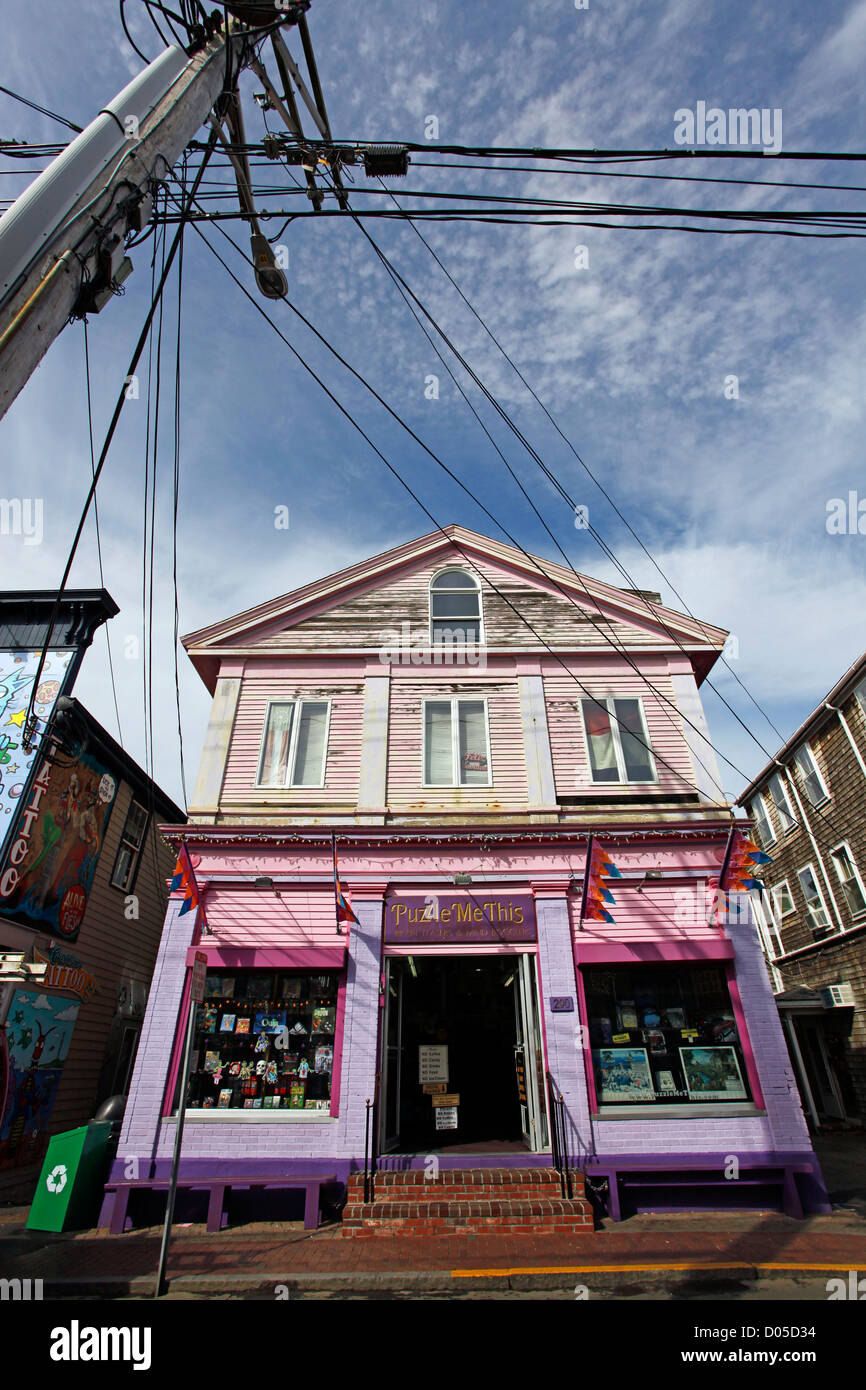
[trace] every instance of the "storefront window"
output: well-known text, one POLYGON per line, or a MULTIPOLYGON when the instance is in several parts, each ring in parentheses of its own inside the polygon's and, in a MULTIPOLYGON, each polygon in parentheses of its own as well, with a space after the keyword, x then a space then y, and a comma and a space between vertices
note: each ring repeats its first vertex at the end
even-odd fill
POLYGON ((627 1105, 699 1105, 749 1101, 751 1096, 742 1047, 723 969, 717 966, 635 967, 588 967, 583 970, 597 1099, 601 1107, 627 1105))
POLYGON ((334 972, 318 974, 277 970, 226 970, 207 973, 204 1002, 198 1007, 187 1105, 191 1108, 329 1110, 334 1052, 338 975, 334 972))

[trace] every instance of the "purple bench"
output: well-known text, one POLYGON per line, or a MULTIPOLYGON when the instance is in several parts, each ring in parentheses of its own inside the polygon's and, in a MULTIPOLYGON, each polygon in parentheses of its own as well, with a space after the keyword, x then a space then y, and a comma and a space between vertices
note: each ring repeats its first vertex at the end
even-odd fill
MULTIPOLYGON (((194 1191, 209 1191, 207 1230, 213 1232, 223 1230, 229 1224, 224 1202, 230 1189, 269 1188, 284 1190, 305 1190, 304 1229, 317 1229, 319 1221, 321 1187, 336 1183, 336 1174, 316 1175, 280 1176, 272 1174, 251 1176, 220 1176, 179 1180, 176 1187, 194 1191)), ((132 1227, 127 1213, 130 1194, 136 1190, 170 1190, 170 1179, 119 1179, 106 1182, 105 1193, 114 1198, 110 1227, 111 1234, 120 1234, 132 1227)))
POLYGON ((781 1188, 782 1206, 785 1214, 802 1219, 804 1213, 795 1177, 795 1173, 812 1173, 810 1163, 797 1161, 776 1164, 758 1163, 752 1165, 740 1158, 741 1177, 725 1180, 722 1163, 717 1156, 707 1160, 691 1157, 687 1159, 647 1155, 646 1158, 622 1158, 587 1162, 583 1171, 587 1178, 598 1176, 608 1179, 607 1209, 613 1221, 622 1221, 621 1197, 642 1188, 670 1191, 672 1196, 677 1189, 718 1187, 727 1190, 745 1187, 781 1188))

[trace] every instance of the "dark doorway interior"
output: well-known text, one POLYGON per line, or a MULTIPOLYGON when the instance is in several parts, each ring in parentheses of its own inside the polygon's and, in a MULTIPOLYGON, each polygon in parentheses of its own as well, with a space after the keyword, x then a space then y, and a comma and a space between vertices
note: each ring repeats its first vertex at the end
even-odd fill
POLYGON ((401 1151, 418 1152, 490 1141, 521 1141, 520 1113, 514 1056, 516 995, 519 988, 515 957, 468 956, 426 957, 400 960, 402 979, 402 1047, 399 1116, 399 1144, 401 1151), (437 1131, 431 1096, 423 1093, 419 1077, 419 1047, 431 1044, 447 1044, 449 1066, 448 1091, 460 1095, 457 1129, 437 1131))

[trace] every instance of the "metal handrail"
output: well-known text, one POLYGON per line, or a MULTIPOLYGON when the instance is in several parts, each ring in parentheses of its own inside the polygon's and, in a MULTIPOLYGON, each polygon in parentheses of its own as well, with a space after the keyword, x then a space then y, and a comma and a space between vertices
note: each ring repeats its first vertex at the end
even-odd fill
POLYGON ((551 1147, 552 1167, 559 1173, 561 1194, 563 1198, 572 1199, 573 1195, 566 1145, 565 1102, 561 1092, 556 1088, 552 1075, 548 1069, 546 1073, 551 1120, 551 1147))
POLYGON ((377 1137, 378 1127, 379 1077, 377 1074, 373 1099, 366 1098, 365 1127, 364 1181, 364 1202, 369 1205, 375 1201, 375 1178, 377 1170, 378 1150, 377 1137))

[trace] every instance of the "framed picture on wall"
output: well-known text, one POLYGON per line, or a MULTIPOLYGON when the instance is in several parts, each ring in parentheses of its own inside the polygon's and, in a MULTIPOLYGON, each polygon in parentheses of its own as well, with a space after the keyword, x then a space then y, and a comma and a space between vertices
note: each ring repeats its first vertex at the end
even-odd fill
POLYGON ((616 1047, 593 1050, 600 1103, 613 1104, 625 1101, 655 1101, 655 1091, 647 1055, 646 1048, 616 1047))
POLYGON ((685 1079, 690 1098, 697 1100, 726 1100, 747 1099, 747 1094, 736 1053, 732 1046, 713 1046, 707 1047, 681 1046, 679 1050, 685 1079))

